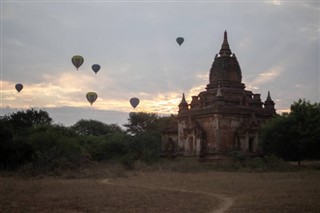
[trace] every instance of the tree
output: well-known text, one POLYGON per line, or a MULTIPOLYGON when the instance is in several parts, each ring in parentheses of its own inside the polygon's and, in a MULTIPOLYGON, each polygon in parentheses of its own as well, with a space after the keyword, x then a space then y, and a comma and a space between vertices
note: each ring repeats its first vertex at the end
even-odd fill
POLYGON ((155 132, 160 133, 160 131, 164 129, 165 127, 173 117, 161 117, 156 114, 157 113, 151 113, 140 112, 136 113, 130 113, 128 121, 129 121, 129 123, 122 125, 127 128, 127 132, 132 133, 130 134, 137 135, 147 133, 155 132))
POLYGON ((33 152, 32 148, 24 141, 18 140, 14 138, 14 133, 12 129, 2 120, 0 120, 0 169, 12 169, 16 168, 20 165, 31 160, 31 155, 32 157, 33 152))
POLYGON ((52 120, 47 112, 42 110, 29 109, 25 111, 20 111, 6 115, 0 117, 0 156, 0 163, 1 167, 6 168, 16 168, 21 165, 27 162, 31 161, 32 156, 34 153, 34 151, 28 142, 29 142, 30 133, 34 127, 35 128, 42 126, 49 126, 52 124, 52 120))
POLYGON ((86 161, 88 154, 84 147, 80 144, 78 140, 78 135, 74 131, 69 128, 63 126, 57 125, 53 125, 49 126, 48 125, 44 126, 40 126, 32 129, 28 138, 28 143, 34 151, 32 158, 32 164, 35 169, 44 172, 48 171, 52 171, 59 168, 76 168, 86 161))
POLYGON ((119 126, 116 124, 106 124, 102 122, 94 120, 87 120, 81 119, 75 124, 71 127, 71 128, 79 134, 82 135, 91 135, 98 136, 111 134, 115 133, 119 133, 123 132, 123 131, 120 126, 119 126))
POLYGON ((127 127, 127 132, 133 135, 132 142, 129 149, 136 153, 137 157, 138 158, 147 162, 153 162, 157 160, 159 156, 161 147, 161 132, 169 123, 174 117, 173 116, 169 117, 161 117, 154 113, 148 113, 141 112, 137 113, 131 113, 129 119, 128 118, 129 123, 128 123, 123 126, 127 127))
POLYGON ((293 103, 290 108, 291 112, 275 118, 268 122, 262 130, 261 139, 261 146, 264 152, 274 154, 286 160, 298 161, 299 165, 303 159, 320 159, 320 104, 316 103, 312 104, 308 101, 299 99, 298 102, 293 103))
POLYGON ((32 108, 25 111, 19 111, 15 113, 12 113, 8 115, 1 117, 2 122, 3 122, 9 125, 13 128, 16 129, 22 129, 39 126, 42 125, 51 125, 52 123, 52 119, 46 111, 40 110, 36 110, 32 108))

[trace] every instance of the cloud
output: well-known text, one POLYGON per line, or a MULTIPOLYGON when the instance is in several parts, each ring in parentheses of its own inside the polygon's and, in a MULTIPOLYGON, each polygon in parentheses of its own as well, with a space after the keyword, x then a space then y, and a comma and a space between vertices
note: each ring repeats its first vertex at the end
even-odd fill
POLYGON ((251 81, 246 83, 249 88, 258 88, 262 85, 263 85, 272 81, 281 75, 284 71, 285 70, 283 66, 277 66, 279 65, 275 66, 274 66, 266 70, 261 73, 251 81))
POLYGON ((281 1, 279 0, 273 0, 272 3, 273 5, 277 5, 277 6, 281 4, 281 1))
POLYGON ((130 97, 138 97, 142 101, 136 110, 142 110, 156 112, 176 113, 183 91, 189 103, 192 96, 204 90, 208 82, 209 70, 215 54, 219 51, 223 38, 223 31, 227 29, 230 48, 236 53, 242 69, 247 88, 252 89, 260 89, 259 93, 266 95, 269 88, 279 101, 276 106, 289 106, 298 95, 313 100, 319 100, 319 82, 319 3, 309 2, 268 1, 268 3, 252 2, 243 2, 236 5, 230 2, 190 2, 182 4, 172 2, 158 3, 146 3, 78 2, 68 2, 64 3, 52 1, 45 4, 38 2, 7 2, 3 2, 2 31, 2 79, 3 77, 2 106, 21 107, 35 106, 54 107, 61 107, 65 106, 82 108, 90 106, 85 97, 86 92, 93 91, 98 92, 98 99, 89 109, 93 112, 97 110, 119 110, 126 112, 133 110, 129 103, 130 97), (75 54, 81 54, 86 60, 78 72, 72 65, 70 59, 75 54), (99 63, 102 68, 96 76, 90 69, 93 63, 99 63), (21 82, 26 86, 20 94, 15 91, 14 86, 16 82, 21 82), (181 47, 175 42, 176 36, 183 36, 186 40, 181 47))
MULTIPOLYGON (((32 107, 51 107, 51 108, 64 106, 73 107, 88 107, 89 105, 86 99, 85 95, 87 91, 90 91, 90 85, 95 83, 95 80, 90 77, 84 77, 84 75, 80 75, 76 78, 70 74, 64 74, 54 79, 50 76, 45 76, 46 82, 35 84, 24 84, 24 88, 19 94, 14 87, 15 83, 7 81, 2 81, 2 106, 7 106, 13 108, 20 108, 24 109, 32 107)), ((177 92, 168 92, 164 93, 155 94, 151 93, 142 93, 137 97, 140 98, 140 103, 137 109, 147 112, 155 112, 163 114, 173 114, 177 112, 177 107, 181 99, 181 94, 177 92)), ((129 102, 130 97, 126 98, 114 96, 115 97, 110 97, 102 92, 97 92, 98 98, 91 108, 101 110, 113 110, 125 112, 129 112, 133 109, 129 102)))

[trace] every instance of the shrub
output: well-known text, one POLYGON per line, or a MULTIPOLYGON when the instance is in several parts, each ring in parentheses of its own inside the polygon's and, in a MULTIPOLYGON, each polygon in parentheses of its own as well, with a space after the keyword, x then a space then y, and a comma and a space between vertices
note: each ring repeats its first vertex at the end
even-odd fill
POLYGON ((57 169, 75 168, 79 167, 84 160, 86 154, 85 150, 78 142, 76 137, 70 132, 63 127, 55 126, 56 127, 48 126, 46 127, 42 127, 35 129, 33 133, 29 136, 29 145, 34 149, 34 154, 32 160, 32 165, 40 170, 45 171, 51 171, 57 169))

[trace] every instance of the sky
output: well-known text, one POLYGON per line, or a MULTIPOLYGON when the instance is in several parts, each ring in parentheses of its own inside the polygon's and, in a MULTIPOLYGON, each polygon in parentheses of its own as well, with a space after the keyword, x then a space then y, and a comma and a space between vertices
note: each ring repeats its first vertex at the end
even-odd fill
POLYGON ((209 81, 209 72, 215 55, 219 52, 223 39, 223 34, 226 29, 231 51, 236 54, 242 71, 242 80, 248 90, 260 94, 263 102, 266 98, 269 90, 275 103, 275 107, 278 113, 288 111, 291 104, 301 98, 314 102, 320 102, 320 3, 316 1, 128 1, 75 1, 41 0, 27 1, 1 0, 1 115, 31 108, 42 109, 48 111, 54 122, 69 126, 81 119, 93 119, 108 123, 126 124, 130 112, 153 112, 162 115, 177 114, 178 106, 184 92, 187 102, 191 102, 191 97, 204 90, 209 81), (73 55, 81 55, 84 59, 83 65, 77 70, 70 61, 73 55), (86 98, 86 93, 92 91, 98 93, 98 98, 92 107, 86 98), (135 110, 129 103, 131 97, 138 97, 141 101, 135 110), (100 70, 96 75, 91 68, 92 64, 100 64, 100 70), (21 83, 25 86, 19 94, 15 89, 16 83, 21 83), (176 42, 176 37, 184 37, 184 42, 180 47, 176 42))

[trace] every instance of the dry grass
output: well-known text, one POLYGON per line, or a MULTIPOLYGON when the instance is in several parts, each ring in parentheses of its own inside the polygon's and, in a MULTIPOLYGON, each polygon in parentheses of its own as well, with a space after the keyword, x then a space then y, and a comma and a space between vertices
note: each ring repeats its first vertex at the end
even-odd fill
POLYGON ((210 197, 203 195, 196 197, 192 194, 188 193, 169 191, 146 189, 147 188, 118 186, 103 184, 101 180, 93 179, 60 179, 46 178, 35 180, 24 180, 10 177, 12 178, 1 178, 0 212, 205 212, 217 205, 218 201, 214 200, 210 197))
POLYGON ((178 172, 165 169, 151 169, 147 167, 132 171, 125 171, 120 166, 100 165, 94 165, 77 173, 71 172, 62 174, 58 177, 50 177, 24 178, 20 176, 0 176, 0 212, 209 212, 219 208, 220 200, 204 193, 221 194, 231 198, 234 202, 227 212, 319 212, 320 208, 319 198, 320 194, 320 172, 315 170, 307 170, 291 172, 226 172, 201 169, 197 171, 187 172, 189 171, 178 172), (106 178, 115 185, 103 183, 106 178))
POLYGON ((213 172, 190 174, 192 173, 157 172, 147 173, 143 172, 128 178, 122 178, 114 180, 119 183, 131 185, 131 184, 147 186, 167 187, 172 188, 223 194, 234 199, 234 203, 228 212, 319 212, 320 208, 319 198, 320 196, 320 173, 315 171, 311 172, 301 171, 303 172, 281 173, 252 173, 230 172, 213 172))

